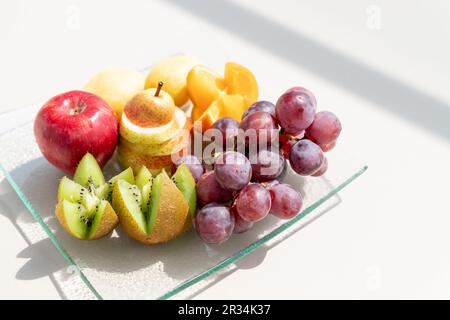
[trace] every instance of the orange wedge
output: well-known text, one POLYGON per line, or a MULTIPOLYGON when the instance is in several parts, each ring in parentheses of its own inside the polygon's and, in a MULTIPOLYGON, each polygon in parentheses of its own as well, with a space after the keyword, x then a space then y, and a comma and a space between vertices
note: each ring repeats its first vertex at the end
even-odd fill
POLYGON ((194 105, 191 112, 191 117, 192 121, 196 121, 197 120, 201 117, 205 110, 200 107, 194 105))
POLYGON ((217 101, 213 101, 209 107, 203 113, 194 123, 194 129, 200 132, 203 132, 213 127, 214 122, 218 120, 221 116, 221 110, 218 102, 217 101))
MULTIPOLYGON (((232 62, 228 62, 225 66, 225 73, 224 78, 206 67, 198 65, 192 68, 187 77, 187 86, 189 95, 194 105, 192 110, 191 117, 193 121, 201 121, 202 125, 202 132, 211 128, 214 122, 223 117, 230 117, 240 122, 243 113, 251 104, 257 101, 258 97, 258 86, 255 78, 249 69, 239 64, 232 62)), ((200 127, 197 123, 196 130, 200 127)))
POLYGON ((210 106, 212 102, 218 98, 225 87, 224 79, 213 71, 203 66, 199 65, 192 68, 188 74, 187 79, 187 87, 189 96, 194 105, 198 108, 204 111, 210 106))
POLYGON ((244 97, 238 94, 232 94, 226 95, 221 96, 217 102, 220 110, 220 117, 229 117, 234 119, 239 122, 241 121, 242 115, 248 107, 244 97))
POLYGON ((212 102, 209 108, 205 111, 198 117, 197 113, 200 109, 194 107, 192 119, 197 122, 196 129, 199 130, 199 122, 201 122, 202 127, 202 131, 204 131, 211 128, 215 121, 223 117, 229 117, 234 119, 240 122, 243 112, 246 110, 247 106, 244 98, 240 95, 234 94, 236 95, 223 95, 217 100, 212 102))
POLYGON ((244 97, 247 106, 249 106, 258 100, 258 87, 257 82, 254 76, 249 69, 239 64, 232 62, 228 62, 225 66, 225 82, 227 86, 227 94, 238 94, 244 97))

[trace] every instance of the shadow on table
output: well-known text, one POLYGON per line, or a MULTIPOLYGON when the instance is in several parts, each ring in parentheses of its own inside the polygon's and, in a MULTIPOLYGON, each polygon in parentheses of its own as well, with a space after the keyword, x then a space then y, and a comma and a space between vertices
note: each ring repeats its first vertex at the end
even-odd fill
POLYGON ((266 18, 254 12, 231 1, 223 0, 212 1, 192 0, 169 0, 175 5, 225 30, 258 46, 263 50, 270 52, 311 71, 349 91, 375 103, 380 106, 441 136, 448 140, 450 139, 450 106, 443 102, 431 96, 374 69, 369 66, 348 57, 298 32, 266 18))
POLYGON ((338 197, 335 201, 331 201, 326 203, 321 207, 316 210, 320 211, 311 219, 307 222, 293 227, 293 229, 288 232, 283 236, 279 236, 276 240, 267 245, 263 245, 250 255, 244 257, 236 262, 235 266, 218 273, 213 281, 203 286, 186 297, 186 299, 191 299, 205 291, 212 286, 217 282, 225 278, 231 274, 241 269, 245 270, 255 268, 263 262, 267 255, 268 251, 277 245, 281 242, 287 239, 322 216, 326 213, 331 210, 338 205, 342 200, 338 197))
MULTIPOLYGON (((284 222, 271 216, 256 225, 248 232, 234 236, 221 246, 208 246, 201 242, 196 233, 192 231, 174 241, 154 246, 145 246, 122 234, 120 226, 111 237, 95 241, 79 241, 69 236, 62 228, 54 216, 54 212, 58 183, 63 174, 41 158, 37 158, 13 170, 11 175, 26 197, 52 230, 59 241, 76 261, 84 272, 87 269, 102 273, 107 278, 113 277, 118 282, 130 280, 130 287, 124 290, 132 290, 140 286, 149 286, 132 277, 127 278, 130 272, 139 271, 134 277, 139 277, 140 269, 146 273, 159 272, 158 267, 162 266, 164 273, 179 283, 202 272, 257 240, 265 233, 284 222)), ((27 242, 29 246, 18 254, 18 257, 28 259, 16 274, 16 279, 29 280, 49 276, 62 298, 67 298, 60 282, 73 275, 63 272, 62 277, 55 278, 55 272, 67 270, 67 265, 64 259, 58 254, 49 238, 42 234, 41 230, 5 178, 0 184, 0 188, 4 191, 0 196, 0 212, 4 213, 27 242), (40 234, 36 240, 29 236, 36 238, 36 233, 40 234)), ((236 267, 246 269, 256 267, 264 260, 268 250, 284 239, 300 229, 304 224, 299 223, 269 245, 264 245, 255 252, 238 262, 236 267)), ((321 215, 340 202, 340 198, 335 196, 315 212, 321 215)), ((328 193, 333 187, 324 179, 317 179, 317 187, 328 193)), ((214 282, 226 277, 229 273, 225 271, 214 277, 214 282)), ((303 179, 295 179, 299 189, 303 188, 303 179)))

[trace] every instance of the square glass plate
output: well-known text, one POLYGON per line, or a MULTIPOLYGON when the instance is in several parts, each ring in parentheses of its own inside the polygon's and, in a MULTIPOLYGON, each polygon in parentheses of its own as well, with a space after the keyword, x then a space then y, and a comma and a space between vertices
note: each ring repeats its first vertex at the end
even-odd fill
MULTIPOLYGON (((46 261, 45 266, 49 268, 48 274, 62 297, 70 299, 149 299, 190 298, 239 267, 238 260, 257 250, 268 250, 341 202, 338 192, 368 169, 344 153, 337 155, 347 157, 344 168, 331 167, 325 178, 299 177, 289 167, 283 180, 291 184, 302 193, 304 200, 302 212, 293 219, 288 221, 277 219, 270 215, 244 234, 234 235, 222 245, 205 245, 192 229, 180 238, 165 244, 146 246, 129 238, 118 227, 110 237, 96 241, 79 241, 69 236, 62 228, 56 219, 54 213, 58 183, 63 173, 48 163, 42 156, 35 142, 33 132, 33 120, 39 106, 31 106, 20 110, 0 115, 1 128, 0 133, 0 184, 2 192, 0 196, 1 213, 6 212, 8 217, 32 248, 53 245, 66 262, 58 261, 46 261)), ((106 178, 117 172, 119 168, 112 159, 106 167, 106 178)), ((32 257, 29 268, 33 268, 33 259, 39 261, 40 257, 32 257)))

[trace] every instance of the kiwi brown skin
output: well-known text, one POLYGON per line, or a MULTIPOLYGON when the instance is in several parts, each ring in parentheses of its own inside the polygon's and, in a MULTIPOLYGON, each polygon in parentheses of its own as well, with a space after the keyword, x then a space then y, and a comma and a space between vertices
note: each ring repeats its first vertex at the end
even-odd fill
POLYGON ((147 238, 147 243, 152 244, 169 241, 179 236, 184 233, 184 226, 186 221, 189 216, 189 206, 183 195, 165 172, 162 172, 161 195, 159 203, 159 209, 157 214, 155 223, 150 234, 147 238))
POLYGON ((110 234, 116 228, 119 223, 119 219, 117 215, 112 207, 109 202, 106 205, 105 209, 99 224, 96 229, 94 233, 89 235, 88 240, 96 240, 104 237, 110 234))
POLYGON ((183 227, 181 235, 182 234, 183 234, 190 230, 193 224, 193 220, 190 214, 189 214, 187 218, 183 227))

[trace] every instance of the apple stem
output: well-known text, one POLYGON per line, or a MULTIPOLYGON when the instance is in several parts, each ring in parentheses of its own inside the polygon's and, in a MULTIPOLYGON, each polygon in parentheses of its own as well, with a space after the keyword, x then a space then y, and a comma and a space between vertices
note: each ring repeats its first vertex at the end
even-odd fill
POLYGON ((158 97, 160 92, 163 85, 163 83, 161 80, 159 83, 158 81, 158 86, 156 90, 155 97, 158 97))
POLYGON ((70 112, 71 115, 75 115, 79 114, 84 111, 85 107, 86 106, 82 104, 78 104, 78 105, 71 109, 70 112))

